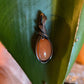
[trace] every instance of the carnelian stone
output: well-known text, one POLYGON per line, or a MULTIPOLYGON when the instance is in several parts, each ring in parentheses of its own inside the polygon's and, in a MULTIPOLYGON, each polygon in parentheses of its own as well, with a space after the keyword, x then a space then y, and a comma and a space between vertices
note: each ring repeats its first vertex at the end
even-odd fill
POLYGON ((38 60, 45 62, 47 60, 51 57, 52 53, 52 48, 51 44, 49 40, 44 38, 42 38, 39 40, 38 41, 36 45, 36 53, 38 60))

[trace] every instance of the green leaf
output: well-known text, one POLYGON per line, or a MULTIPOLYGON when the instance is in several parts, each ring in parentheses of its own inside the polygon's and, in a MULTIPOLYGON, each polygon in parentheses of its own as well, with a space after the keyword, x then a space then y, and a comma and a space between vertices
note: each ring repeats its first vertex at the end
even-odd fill
MULTIPOLYGON (((76 30, 79 16, 83 4, 83 0, 42 0, 4 0, 6 1, 0 0, 0 39, 4 45, 5 45, 8 50, 20 65, 32 82, 34 84, 43 84, 43 80, 44 81, 49 84, 62 84, 64 80, 68 66, 69 61, 71 53, 72 48, 74 40, 76 30), (47 17, 48 19, 46 25, 47 30, 48 34, 53 46, 53 56, 51 60, 48 63, 44 64, 40 63, 37 59, 34 52, 36 40, 37 38, 36 28, 38 28, 37 25, 38 23, 37 18, 39 14, 39 10, 43 12, 47 17)), ((72 62, 74 62, 74 60, 73 59, 70 63, 69 67, 72 66, 72 62)), ((75 60, 76 56, 76 54, 74 57, 75 60)), ((80 37, 82 36, 79 33, 80 37)))
POLYGON ((79 20, 78 27, 79 25, 78 30, 76 36, 76 40, 78 41, 74 42, 73 46, 74 45, 72 49, 70 60, 67 73, 66 76, 67 76, 70 71, 70 69, 71 69, 73 64, 81 49, 83 44, 84 44, 84 4, 83 6, 79 20))

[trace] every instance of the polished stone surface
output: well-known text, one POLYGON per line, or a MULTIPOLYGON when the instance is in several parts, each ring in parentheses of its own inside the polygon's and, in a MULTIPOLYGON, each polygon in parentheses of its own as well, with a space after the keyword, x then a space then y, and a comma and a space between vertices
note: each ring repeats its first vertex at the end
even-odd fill
POLYGON ((40 39, 37 43, 36 48, 36 54, 38 59, 42 61, 45 61, 49 59, 52 54, 52 49, 50 41, 44 38, 40 39))

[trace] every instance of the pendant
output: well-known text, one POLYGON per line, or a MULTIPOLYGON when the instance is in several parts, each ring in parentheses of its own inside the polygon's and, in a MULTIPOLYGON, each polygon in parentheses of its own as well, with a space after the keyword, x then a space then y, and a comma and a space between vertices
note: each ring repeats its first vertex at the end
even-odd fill
POLYGON ((47 18, 42 12, 40 15, 39 27, 40 29, 38 39, 36 45, 36 51, 35 49, 37 58, 41 63, 47 63, 52 57, 53 50, 52 47, 51 43, 46 33, 45 24, 45 23, 47 19, 47 18))

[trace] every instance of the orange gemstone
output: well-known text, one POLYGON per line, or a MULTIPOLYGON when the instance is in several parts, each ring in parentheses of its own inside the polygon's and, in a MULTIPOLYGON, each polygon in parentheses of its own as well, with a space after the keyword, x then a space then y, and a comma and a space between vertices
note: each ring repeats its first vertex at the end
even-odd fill
POLYGON ((38 59, 43 62, 47 61, 51 56, 52 54, 52 47, 50 41, 47 39, 43 38, 39 40, 36 45, 36 54, 38 59))

